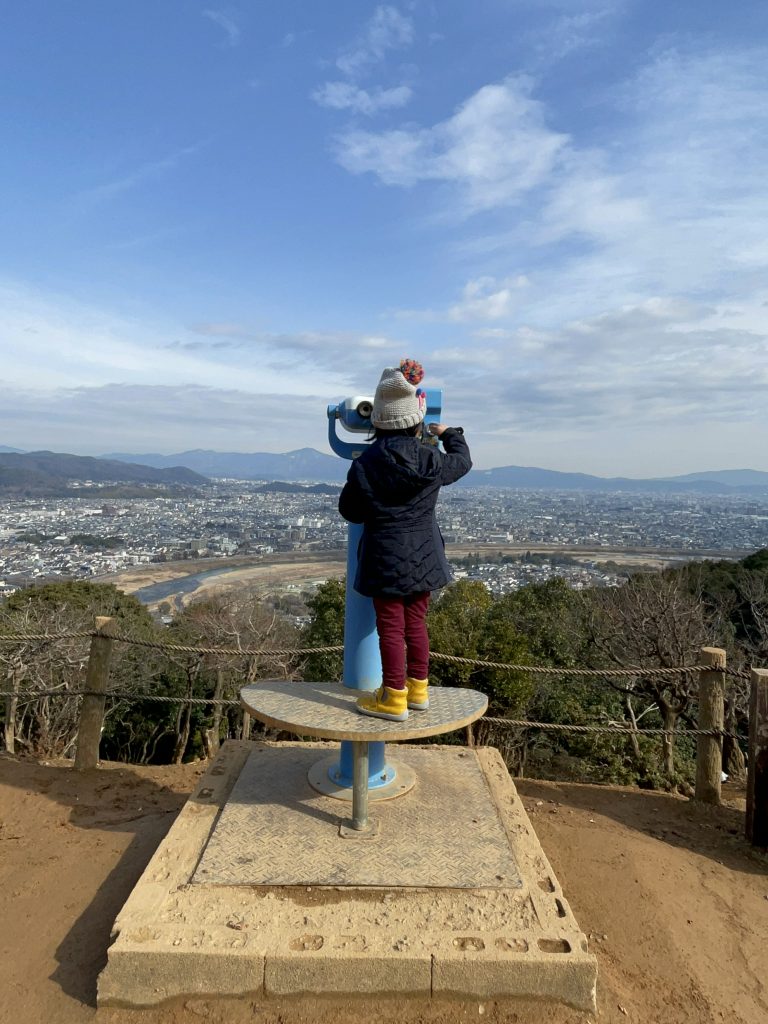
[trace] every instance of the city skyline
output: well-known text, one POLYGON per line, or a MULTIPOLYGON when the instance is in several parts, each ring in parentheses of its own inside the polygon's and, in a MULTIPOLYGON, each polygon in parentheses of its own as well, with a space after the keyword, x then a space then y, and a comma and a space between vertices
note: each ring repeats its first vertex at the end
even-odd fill
POLYGON ((768 9, 752 0, 724 13, 712 0, 689 0, 651 12, 637 0, 585 0, 365 3, 193 6, 178 1, 65 10, 35 1, 9 12, 4 48, 6 110, 0 220, 0 445, 97 455, 108 452, 327 450, 325 406, 348 395, 372 393, 380 370, 408 354, 425 363, 425 385, 444 388, 444 419, 465 426, 478 467, 525 465, 611 476, 643 477, 746 467, 767 471, 765 391, 768 382, 766 184, 768 9))

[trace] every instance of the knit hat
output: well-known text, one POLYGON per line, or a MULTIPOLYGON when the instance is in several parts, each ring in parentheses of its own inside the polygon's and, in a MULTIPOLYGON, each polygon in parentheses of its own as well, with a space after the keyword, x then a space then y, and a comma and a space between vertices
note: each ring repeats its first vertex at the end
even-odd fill
POLYGON ((417 387, 423 377, 423 368, 415 360, 403 359, 398 368, 389 367, 383 371, 375 393, 371 422, 374 427, 386 430, 396 430, 415 426, 423 420, 426 409, 426 397, 424 391, 417 387))

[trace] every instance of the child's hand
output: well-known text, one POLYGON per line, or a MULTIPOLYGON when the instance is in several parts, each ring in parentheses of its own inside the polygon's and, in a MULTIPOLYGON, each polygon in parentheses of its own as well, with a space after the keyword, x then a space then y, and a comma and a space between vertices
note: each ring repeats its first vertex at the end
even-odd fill
POLYGON ((434 436, 439 437, 448 427, 440 423, 431 423, 427 425, 428 432, 434 436))

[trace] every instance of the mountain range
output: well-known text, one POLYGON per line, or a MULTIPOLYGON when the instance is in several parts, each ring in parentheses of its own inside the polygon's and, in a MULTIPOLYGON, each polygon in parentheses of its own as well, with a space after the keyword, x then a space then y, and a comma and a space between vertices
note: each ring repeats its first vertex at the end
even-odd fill
POLYGON ((588 474, 560 472, 532 467, 508 466, 487 470, 474 470, 460 482, 473 487, 485 486, 516 489, 645 492, 671 493, 690 492, 719 494, 736 493, 768 494, 768 473, 748 469, 738 470, 708 471, 671 477, 655 478, 600 477, 588 474))
POLYGON ((162 469, 112 460, 44 451, 20 453, 16 452, 0 451, 0 492, 36 495, 51 495, 70 490, 73 483, 91 482, 95 484, 112 483, 145 485, 196 486, 207 484, 207 479, 189 468, 177 465, 162 469))
MULTIPOLYGON (((532 467, 505 466, 487 470, 473 470, 459 484, 471 487, 486 486, 504 488, 543 490, 562 490, 670 492, 691 491, 710 493, 768 493, 768 473, 749 469, 739 470, 708 471, 672 477, 639 479, 623 477, 608 478, 587 474, 563 472, 532 467)), ((289 481, 306 480, 343 481, 346 477, 348 462, 308 447, 282 454, 264 453, 224 453, 206 450, 194 450, 171 455, 115 453, 104 457, 162 468, 174 465, 186 466, 209 477, 228 477, 248 480, 259 479, 289 481)))
MULTIPOLYGON (((0 488, 18 490, 25 479, 35 485, 62 485, 75 480, 110 481, 197 486, 204 484, 207 477, 290 482, 321 481, 339 483, 345 479, 349 463, 339 458, 307 447, 284 453, 247 453, 194 450, 169 455, 113 453, 97 458, 42 452, 25 453, 0 447, 0 488)), ((768 473, 750 469, 712 471, 657 478, 604 477, 521 466, 504 466, 486 470, 473 470, 459 482, 460 486, 508 488, 531 490, 569 490, 588 491, 733 493, 768 495, 768 473)))
POLYGON ((109 459, 141 464, 161 469, 173 466, 185 466, 208 477, 229 478, 248 480, 315 481, 342 481, 346 478, 348 463, 338 457, 322 453, 312 448, 302 448, 282 454, 256 452, 252 453, 224 452, 197 449, 172 455, 111 453, 102 457, 109 459))

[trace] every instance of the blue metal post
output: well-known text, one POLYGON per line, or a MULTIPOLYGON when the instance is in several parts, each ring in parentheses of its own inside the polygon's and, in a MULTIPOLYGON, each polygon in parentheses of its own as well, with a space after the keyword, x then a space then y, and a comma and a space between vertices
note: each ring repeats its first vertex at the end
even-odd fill
MULTIPOLYGON (((356 593, 353 586, 358 564, 358 548, 363 532, 363 524, 349 524, 348 530, 343 683, 345 687, 366 691, 376 690, 382 683, 382 671, 374 609, 372 599, 356 593)), ((385 762, 385 744, 381 742, 369 742, 368 751, 369 790, 389 784, 395 779, 395 770, 385 762)), ((331 767, 329 776, 335 784, 342 786, 352 786, 353 776, 353 741, 341 741, 340 759, 338 764, 331 767)))
POLYGON ((382 671, 373 600, 356 592, 353 586, 358 564, 358 551, 363 532, 363 525, 350 523, 348 527, 346 596, 345 615, 343 684, 347 687, 369 691, 375 690, 382 683, 382 671))

